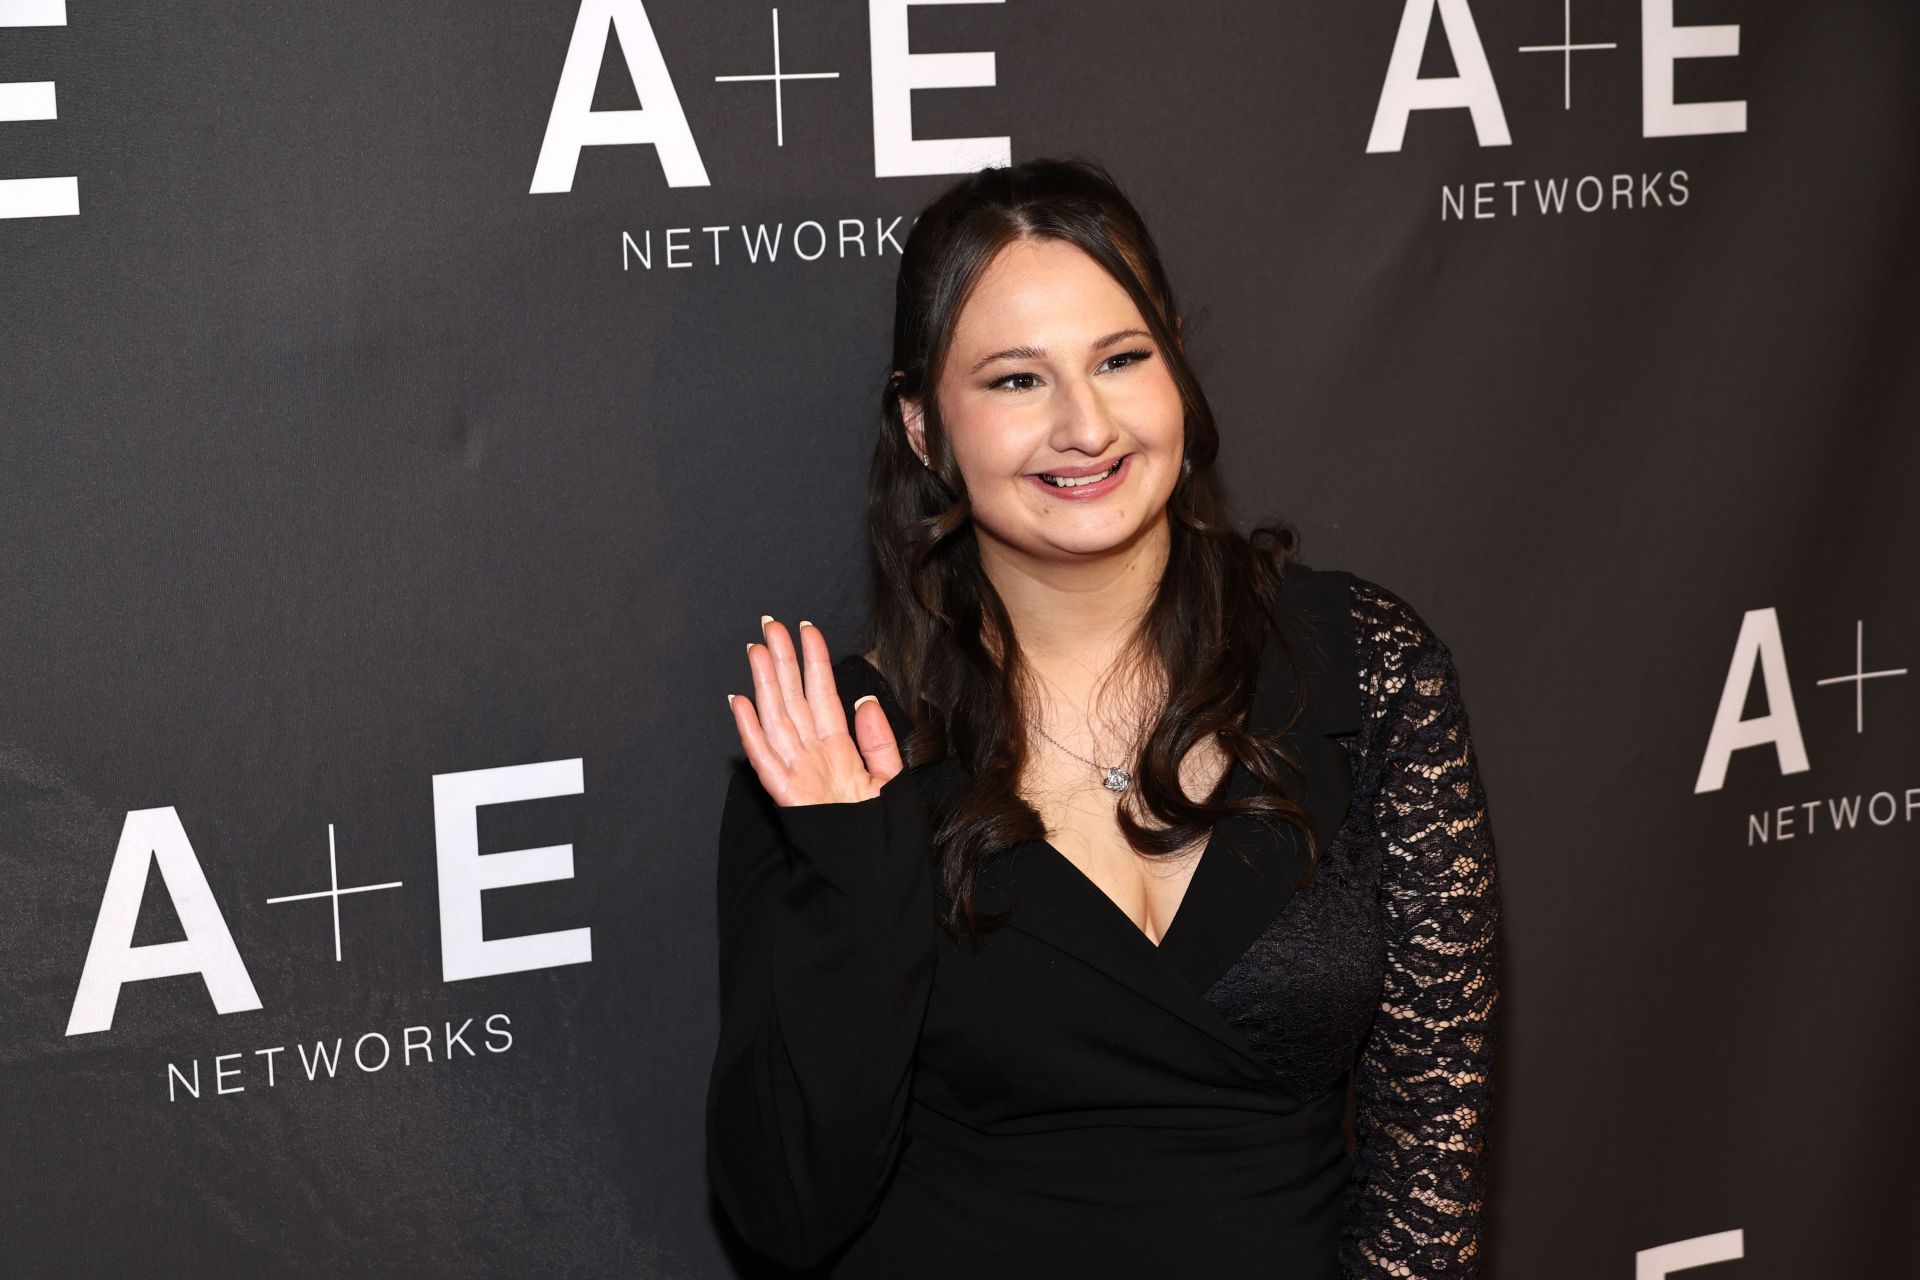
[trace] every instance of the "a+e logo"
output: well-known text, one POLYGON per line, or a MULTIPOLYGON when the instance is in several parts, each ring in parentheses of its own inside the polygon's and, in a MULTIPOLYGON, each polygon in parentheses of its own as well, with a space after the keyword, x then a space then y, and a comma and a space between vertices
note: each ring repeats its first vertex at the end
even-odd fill
MULTIPOLYGON (((1401 21, 1366 150, 1370 152, 1400 152, 1410 114, 1416 110, 1467 109, 1480 147, 1507 146, 1512 141, 1501 99, 1468 0, 1405 0, 1401 21), (1436 11, 1457 72, 1454 76, 1420 78, 1419 69, 1436 11)), ((1657 137, 1746 132, 1746 101, 1675 102, 1674 65, 1680 58, 1733 57, 1739 53, 1739 25, 1675 25, 1674 0, 1641 0, 1642 137, 1657 137)), ((1559 53, 1563 62, 1563 109, 1571 109, 1573 53, 1616 49, 1615 42, 1573 41, 1572 0, 1563 0, 1561 43, 1520 45, 1518 53, 1559 53)))

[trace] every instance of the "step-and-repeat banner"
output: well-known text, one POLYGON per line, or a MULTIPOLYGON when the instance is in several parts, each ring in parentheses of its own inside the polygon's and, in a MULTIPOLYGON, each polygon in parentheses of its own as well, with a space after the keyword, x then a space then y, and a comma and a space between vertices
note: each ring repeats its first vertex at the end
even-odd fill
POLYGON ((726 1276, 755 1270, 717 1221, 704 1176, 702 1101, 716 1028, 714 837, 758 615, 813 619, 844 653, 864 620, 863 481, 888 362, 893 277, 912 215, 957 172, 1045 154, 1088 153, 1115 171, 1161 239, 1242 517, 1290 519, 1310 564, 1356 570, 1411 600, 1456 654, 1492 808, 1508 909, 1493 1144, 1490 1273, 1508 1280, 1777 1280, 1905 1274, 1912 1265, 1920 874, 1920 329, 1920 15, 1908 0, 1816 5, 1748 0, 1377 0, 1303 5, 802 0, 350 0, 328 5, 0 0, 0 1272, 10 1276, 726 1276))

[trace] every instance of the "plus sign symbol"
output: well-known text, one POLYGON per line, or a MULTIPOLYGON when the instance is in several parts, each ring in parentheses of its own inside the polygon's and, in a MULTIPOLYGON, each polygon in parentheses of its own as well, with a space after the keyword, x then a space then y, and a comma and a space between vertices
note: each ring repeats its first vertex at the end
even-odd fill
POLYGON ((1571 110, 1571 87, 1572 53, 1579 51, 1614 50, 1618 45, 1614 42, 1594 42, 1577 44, 1573 42, 1571 23, 1571 0, 1563 0, 1563 29, 1561 42, 1557 44, 1524 45, 1517 48, 1522 52, 1560 53, 1563 59, 1563 109, 1571 110))
POLYGON ((787 72, 782 69, 779 16, 779 10, 776 6, 772 11, 772 54, 773 64, 771 72, 718 75, 715 80, 721 82, 768 81, 773 85, 774 93, 777 146, 784 146, 783 86, 786 81, 797 80, 838 78, 838 71, 806 72, 787 72))
POLYGON ((267 899, 269 905, 297 901, 327 899, 331 904, 334 945, 334 958, 338 963, 342 958, 340 900, 344 895, 403 887, 400 881, 344 887, 340 887, 337 866, 337 850, 334 824, 328 823, 329 883, 329 889, 280 896, 267 899))
POLYGON ((1856 655, 1854 672, 1820 679, 1815 683, 1819 686, 1837 685, 1850 683, 1854 685, 1856 720, 1856 734, 1864 733, 1864 689, 1866 680, 1907 675, 1909 670, 1904 667, 1869 671, 1865 669, 1864 656, 1864 620, 1856 620, 1856 655))

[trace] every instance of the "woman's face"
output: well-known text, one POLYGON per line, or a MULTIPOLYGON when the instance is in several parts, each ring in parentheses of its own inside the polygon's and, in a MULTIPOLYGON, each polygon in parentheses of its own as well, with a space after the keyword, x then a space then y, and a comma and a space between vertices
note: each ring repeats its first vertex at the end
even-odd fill
MULTIPOLYGON (((984 557, 1011 555, 1045 561, 1078 561, 1128 549, 1159 530, 1179 474, 1184 445, 1184 410, 1173 378, 1139 311, 1124 288, 1081 249, 1060 240, 1011 241, 989 264, 958 318, 952 345, 936 391, 950 446, 971 497, 973 519, 984 557), (1105 481, 1060 487, 1042 476, 1062 472, 1098 474, 1117 462, 1120 469, 1105 481)), ((918 405, 904 401, 908 434, 917 454, 926 454, 918 405)))

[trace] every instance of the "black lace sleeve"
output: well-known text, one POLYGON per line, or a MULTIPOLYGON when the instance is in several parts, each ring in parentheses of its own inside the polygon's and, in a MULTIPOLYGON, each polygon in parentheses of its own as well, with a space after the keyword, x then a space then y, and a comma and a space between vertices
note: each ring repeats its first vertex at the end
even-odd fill
POLYGON ((1364 715, 1359 736, 1361 797, 1370 805, 1381 857, 1379 899, 1387 945, 1384 996, 1361 1052, 1356 1076, 1356 1154, 1343 1205, 1341 1268, 1342 1280, 1453 1280, 1481 1275, 1486 1126, 1491 1102, 1491 1044, 1498 985, 1500 899, 1491 828, 1451 653, 1408 604, 1378 585, 1355 578, 1352 594, 1364 715))

